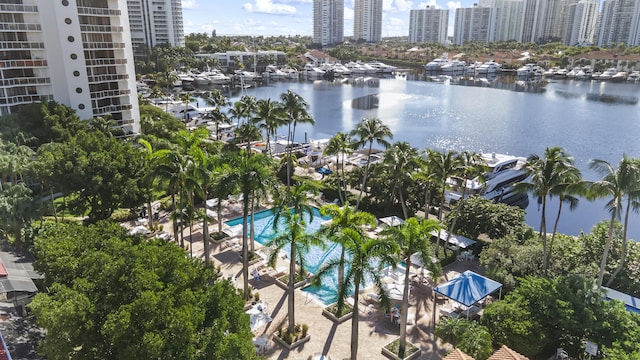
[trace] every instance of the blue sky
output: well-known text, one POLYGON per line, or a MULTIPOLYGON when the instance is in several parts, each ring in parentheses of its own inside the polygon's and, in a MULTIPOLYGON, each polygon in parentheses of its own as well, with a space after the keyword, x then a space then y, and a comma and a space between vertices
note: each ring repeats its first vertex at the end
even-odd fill
MULTIPOLYGON (((312 35, 312 8, 313 0, 182 0, 184 27, 185 34, 206 32, 210 33, 215 28, 217 35, 312 35)), ((423 8, 427 5, 434 5, 438 8, 450 9, 449 32, 452 35, 453 17, 456 8, 472 6, 474 1, 470 0, 449 1, 443 0, 414 1, 402 0, 383 0, 383 37, 392 36, 408 36, 410 10, 423 8)), ((353 36, 353 0, 345 0, 345 36, 353 36)))

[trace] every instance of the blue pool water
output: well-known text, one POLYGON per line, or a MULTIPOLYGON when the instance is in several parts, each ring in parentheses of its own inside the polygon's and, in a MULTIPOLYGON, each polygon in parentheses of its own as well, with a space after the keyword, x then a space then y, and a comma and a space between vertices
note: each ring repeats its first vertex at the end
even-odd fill
MULTIPOLYGON (((263 245, 269 240, 276 236, 280 232, 287 228, 281 221, 275 230, 273 226, 274 220, 274 213, 270 210, 267 210, 255 213, 254 229, 256 233, 254 239, 259 243, 263 245)), ((342 249, 340 245, 336 243, 328 243, 325 248, 317 247, 313 246, 305 256, 307 272, 316 273, 329 259, 339 258, 342 249)), ((321 302, 325 304, 330 304, 336 301, 337 297, 337 273, 323 278, 323 283, 321 287, 307 287, 303 290, 316 298, 321 302)), ((330 217, 322 216, 318 208, 313 208, 313 219, 310 220, 308 214, 304 218, 307 224, 306 232, 310 234, 317 232, 320 228, 322 223, 330 219, 330 217)), ((237 218, 226 222, 227 225, 231 226, 242 224, 242 218, 237 218)), ((283 250, 288 253, 290 249, 287 245, 283 250)))

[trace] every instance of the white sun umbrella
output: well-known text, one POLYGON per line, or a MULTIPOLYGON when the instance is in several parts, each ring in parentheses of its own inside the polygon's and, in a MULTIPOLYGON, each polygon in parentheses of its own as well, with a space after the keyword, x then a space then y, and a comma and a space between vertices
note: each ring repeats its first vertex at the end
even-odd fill
POLYGON ((258 329, 272 321, 272 318, 264 312, 260 310, 255 306, 245 312, 250 315, 250 327, 253 332, 258 329))

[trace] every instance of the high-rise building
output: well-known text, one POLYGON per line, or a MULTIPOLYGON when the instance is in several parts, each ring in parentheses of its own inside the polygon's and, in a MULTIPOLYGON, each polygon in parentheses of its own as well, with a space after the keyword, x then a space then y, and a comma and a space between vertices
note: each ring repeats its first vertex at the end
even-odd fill
POLYGON ((17 111, 21 105, 39 101, 54 100, 76 110, 80 118, 87 119, 108 114, 128 133, 139 133, 139 114, 126 0, 11 0, 9 5, 5 0, 0 5, 0 38, 4 47, 0 61, 0 115, 17 111))
POLYGON ((567 12, 567 27, 563 34, 565 34, 563 42, 568 45, 592 45, 594 40, 595 29, 598 12, 599 0, 580 0, 578 3, 570 5, 567 12))
POLYGON ((382 16, 383 0, 354 0, 354 37, 356 41, 379 42, 382 37, 382 16))
POLYGON ((146 50, 159 45, 167 45, 177 47, 184 46, 184 27, 183 22, 181 0, 127 0, 132 43, 135 57, 143 56, 146 50))
POLYGON ((481 0, 479 5, 483 7, 490 7, 497 8, 496 19, 496 28, 494 41, 498 42, 505 41, 516 41, 520 36, 522 29, 522 18, 524 2, 523 0, 481 0))
POLYGON ((313 42, 323 46, 327 46, 337 44, 344 42, 344 0, 314 0, 313 7, 313 42))
POLYGON ((493 42, 495 37, 495 32, 497 8, 489 7, 475 6, 471 8, 456 8, 454 30, 454 38, 453 42, 461 46, 466 41, 493 42))
POLYGON ((633 42, 634 33, 639 27, 638 23, 640 20, 640 0, 605 0, 602 4, 602 8, 600 13, 596 30, 596 45, 601 47, 624 43, 635 46, 639 42, 633 42))
POLYGON ((427 5, 425 9, 415 9, 410 11, 410 16, 409 35, 408 39, 409 43, 418 43, 427 42, 444 44, 447 39, 448 25, 449 11, 445 9, 438 9, 432 6, 427 5))
POLYGON ((630 30, 629 39, 627 43, 630 46, 640 46, 640 1, 636 1, 632 17, 632 20, 630 30))

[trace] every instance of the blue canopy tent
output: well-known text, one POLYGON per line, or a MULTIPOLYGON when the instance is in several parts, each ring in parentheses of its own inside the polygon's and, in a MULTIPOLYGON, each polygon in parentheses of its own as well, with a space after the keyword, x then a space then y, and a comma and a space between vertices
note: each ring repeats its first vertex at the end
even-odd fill
POLYGON ((606 299, 609 300, 615 300, 623 302, 627 311, 635 312, 640 314, 640 299, 624 293, 603 286, 602 289, 604 290, 606 299))
POLYGON ((439 294, 451 299, 465 306, 470 307, 482 300, 491 294, 501 289, 502 284, 487 278, 474 272, 467 270, 455 278, 434 288, 434 304, 433 315, 435 324, 436 304, 435 298, 439 294))

